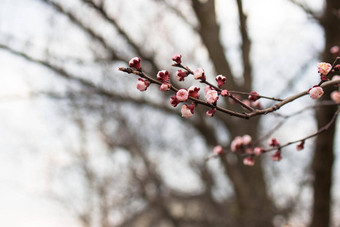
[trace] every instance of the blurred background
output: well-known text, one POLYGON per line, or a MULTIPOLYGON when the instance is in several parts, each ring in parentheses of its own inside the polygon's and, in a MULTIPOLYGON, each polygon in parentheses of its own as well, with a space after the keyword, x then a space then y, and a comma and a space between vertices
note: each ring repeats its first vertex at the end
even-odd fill
MULTIPOLYGON (((131 57, 140 56, 145 73, 155 77, 158 70, 167 69, 174 75, 176 71, 172 66, 171 56, 178 53, 183 54, 183 63, 192 69, 204 67, 209 81, 213 81, 217 74, 224 74, 227 78, 227 90, 254 91, 267 96, 282 98, 307 89, 318 83, 317 61, 333 62, 336 56, 330 54, 330 47, 340 45, 340 1, 335 0, 133 0, 0 0, 0 72, 1 78, 0 101, 0 226, 68 226, 72 227, 113 226, 141 227, 166 226, 340 226, 340 212, 339 125, 333 125, 326 133, 307 141, 304 150, 297 152, 295 145, 285 148, 281 162, 272 162, 270 153, 257 158, 254 167, 243 166, 242 157, 228 152, 233 137, 248 134, 266 144, 269 138, 276 137, 282 144, 311 134, 329 122, 336 109, 336 105, 318 105, 307 96, 280 109, 278 113, 246 120, 218 114, 213 118, 205 117, 205 107, 197 107, 193 119, 182 119, 179 108, 169 106, 169 94, 160 93, 158 86, 150 86, 147 92, 141 93, 136 88, 137 77, 119 72, 117 67, 126 66, 131 57), (224 156, 205 161, 217 144, 221 144, 228 153, 224 156)), ((189 78, 177 86, 190 87, 195 82, 189 78)), ((226 101, 220 104, 230 108, 238 108, 226 101)), ((260 100, 264 108, 274 103, 260 100)), ((330 99, 328 89, 323 99, 330 99)))

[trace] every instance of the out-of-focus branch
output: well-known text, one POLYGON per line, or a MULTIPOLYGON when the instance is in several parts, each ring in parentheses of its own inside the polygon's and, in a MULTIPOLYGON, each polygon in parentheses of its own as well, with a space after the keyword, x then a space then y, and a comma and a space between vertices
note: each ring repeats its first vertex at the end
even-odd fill
POLYGON ((197 0, 192 0, 193 9, 200 23, 199 28, 199 33, 203 42, 206 47, 215 69, 217 74, 223 74, 229 77, 228 84, 230 90, 239 90, 236 84, 232 73, 231 68, 227 59, 224 52, 224 47, 221 42, 220 37, 220 29, 216 19, 215 4, 215 0, 204 1, 204 2, 197 0))
POLYGON ((251 90, 252 82, 252 77, 251 73, 252 69, 250 59, 250 54, 251 42, 248 35, 247 26, 247 17, 243 10, 242 0, 237 0, 238 14, 239 15, 240 31, 242 41, 241 46, 242 51, 243 69, 243 76, 244 80, 243 89, 248 91, 251 90))
POLYGON ((317 21, 318 21, 319 23, 321 18, 314 13, 316 12, 314 12, 304 4, 298 1, 294 0, 289 0, 289 1, 303 10, 306 14, 310 16, 317 21))
MULTIPOLYGON (((114 93, 107 90, 85 79, 77 77, 69 73, 63 69, 45 60, 36 59, 23 52, 17 51, 6 45, 0 44, 0 48, 9 52, 15 55, 23 58, 30 62, 32 62, 45 67, 56 73, 59 76, 63 78, 77 83, 90 89, 95 93, 104 97, 110 100, 121 102, 131 102, 138 105, 143 105, 152 107, 159 110, 164 111, 169 114, 175 114, 174 110, 168 106, 164 104, 158 104, 144 99, 140 99, 126 96, 114 93)), ((57 98, 57 94, 54 94, 54 97, 57 98)))
POLYGON ((147 56, 140 46, 135 42, 131 39, 131 38, 117 22, 114 18, 108 15, 104 8, 100 5, 94 4, 96 3, 92 0, 82 0, 82 2, 86 3, 94 9, 95 9, 97 13, 103 17, 108 23, 112 25, 127 42, 135 51, 137 55, 143 57, 143 59, 144 59, 150 63, 153 69, 157 69, 159 68, 156 62, 153 57, 147 56))
POLYGON ((64 7, 60 4, 50 0, 39 0, 42 2, 48 5, 58 12, 65 16, 74 24, 79 28, 82 30, 92 38, 100 43, 106 51, 108 51, 110 55, 110 59, 115 60, 126 61, 126 59, 124 59, 120 56, 117 55, 115 49, 114 49, 107 43, 105 39, 98 34, 91 28, 85 24, 78 18, 72 13, 63 8, 64 7))

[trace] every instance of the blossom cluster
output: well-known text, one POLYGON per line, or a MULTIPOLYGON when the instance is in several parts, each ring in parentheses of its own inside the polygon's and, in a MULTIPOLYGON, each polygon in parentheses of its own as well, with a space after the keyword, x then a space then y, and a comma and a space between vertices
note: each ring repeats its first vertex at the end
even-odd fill
MULTIPOLYGON (((119 70, 129 73, 133 73, 139 76, 136 86, 138 90, 144 92, 153 83, 159 85, 159 88, 163 93, 171 90, 176 93, 170 97, 170 105, 176 107, 181 103, 181 116, 185 118, 189 118, 193 117, 196 107, 200 104, 208 107, 206 114, 207 117, 213 117, 218 110, 224 112, 234 115, 240 116, 244 118, 248 118, 247 113, 240 113, 229 110, 225 110, 217 105, 218 100, 225 98, 232 104, 237 104, 252 114, 251 117, 259 114, 258 110, 262 110, 262 106, 259 100, 261 98, 271 99, 277 101, 284 101, 282 100, 259 95, 256 91, 248 92, 250 93, 230 91, 224 88, 227 82, 227 77, 220 75, 215 76, 216 85, 207 81, 207 77, 203 68, 198 68, 192 71, 187 67, 182 65, 182 55, 178 54, 172 56, 173 66, 180 68, 176 71, 175 78, 179 81, 184 81, 188 76, 192 75, 195 80, 205 85, 203 92, 201 88, 193 85, 188 88, 181 88, 177 89, 171 82, 171 75, 169 71, 165 70, 160 70, 157 74, 155 79, 144 74, 141 65, 141 59, 138 57, 133 57, 129 62, 129 68, 119 68, 119 70), (241 95, 248 95, 244 100, 241 95), (200 91, 205 95, 201 96, 200 91)), ((230 145, 230 150, 235 153, 239 153, 245 155, 243 161, 244 165, 252 166, 256 163, 254 157, 270 151, 275 151, 272 157, 273 162, 282 160, 281 149, 287 145, 281 146, 275 138, 270 139, 268 144, 271 148, 265 149, 259 146, 254 146, 251 135, 235 136, 230 145)), ((339 75, 331 75, 340 70, 340 64, 335 64, 340 58, 339 58, 332 64, 325 62, 321 62, 317 64, 318 73, 320 74, 320 83, 314 86, 307 91, 311 99, 318 99, 322 97, 324 93, 322 84, 330 79, 338 81, 340 77, 339 75)), ((340 104, 340 91, 336 90, 331 93, 330 98, 336 104, 340 104)), ((219 145, 214 148, 214 155, 220 155, 225 154, 223 147, 219 145)), ((339 56, 340 53, 338 45, 331 48, 330 52, 336 56, 339 56)), ((296 147, 297 150, 302 150, 304 147, 305 140, 303 139, 296 147)), ((334 86, 340 87, 340 82, 334 86)), ((262 112, 265 114, 268 109, 266 109, 262 112)), ((277 109, 272 108, 271 112, 277 109)))

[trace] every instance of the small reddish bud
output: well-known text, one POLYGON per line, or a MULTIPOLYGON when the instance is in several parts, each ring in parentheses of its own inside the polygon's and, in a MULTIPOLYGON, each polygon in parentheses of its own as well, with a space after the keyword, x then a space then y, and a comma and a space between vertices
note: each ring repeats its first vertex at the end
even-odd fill
POLYGON ((245 146, 249 146, 250 145, 252 141, 252 137, 249 135, 245 135, 242 137, 243 143, 245 146))
POLYGON ((199 98, 199 96, 198 92, 200 89, 200 88, 195 86, 191 86, 188 90, 189 96, 195 98, 199 98))
POLYGON ((204 81, 206 79, 204 70, 201 68, 197 68, 194 72, 194 77, 196 80, 200 80, 204 81))
POLYGON ((319 99, 324 93, 323 89, 319 86, 315 85, 314 87, 309 90, 310 97, 313 99, 319 99))
POLYGON ((219 93, 215 90, 209 90, 206 94, 205 96, 208 103, 213 104, 215 104, 217 101, 219 97, 218 94, 219 93))
POLYGON ((330 48, 330 53, 336 56, 340 54, 340 50, 339 46, 334 46, 330 48))
POLYGON ((195 105, 193 104, 189 104, 191 105, 184 104, 186 105, 183 105, 181 109, 182 117, 187 118, 191 118, 193 116, 194 112, 195 105))
POLYGON ((141 59, 139 57, 136 57, 132 58, 129 62, 129 66, 138 70, 142 69, 141 68, 141 59))
POLYGON ((230 95, 228 91, 228 90, 225 89, 221 91, 221 95, 225 97, 225 96, 229 96, 230 95))
POLYGON ((331 99, 337 104, 340 104, 340 91, 333 91, 330 95, 331 99))
POLYGON ((224 154, 224 150, 223 150, 222 146, 218 145, 219 146, 215 146, 213 150, 214 154, 217 155, 223 155, 224 154))
POLYGON ((182 62, 181 57, 182 59, 182 55, 180 54, 175 54, 172 58, 172 60, 176 62, 178 64, 180 64, 182 62))
POLYGON ((251 94, 248 96, 249 101, 250 100, 251 101, 255 101, 259 99, 258 95, 260 95, 256 92, 254 91, 249 93, 251 94))
POLYGON ((212 108, 214 109, 211 109, 207 111, 206 112, 206 116, 211 117, 213 117, 216 112, 216 108, 212 108))
POLYGON ((281 152, 282 151, 278 150, 272 155, 272 160, 275 161, 280 161, 282 159, 281 152))
POLYGON ((335 65, 334 70, 336 71, 340 71, 340 64, 336 64, 338 65, 335 65))
POLYGON ((164 83, 165 82, 169 82, 170 80, 170 73, 166 70, 161 70, 163 71, 159 71, 157 74, 157 80, 158 80, 164 83))
POLYGON ((184 78, 188 76, 189 74, 187 71, 177 70, 176 74, 176 78, 180 81, 184 81, 184 78))
POLYGON ((238 151, 242 146, 243 145, 243 141, 242 137, 238 136, 236 137, 235 137, 233 141, 231 143, 231 151, 234 152, 238 151))
POLYGON ((253 153, 257 156, 261 155, 264 151, 264 149, 260 147, 255 147, 253 151, 253 153))
POLYGON ((163 82, 160 86, 160 90, 162 91, 166 91, 170 90, 171 86, 171 84, 166 82, 164 84, 163 82))
POLYGON ((177 100, 180 102, 184 102, 188 100, 189 95, 187 90, 185 89, 181 89, 177 91, 176 96, 177 100))
POLYGON ((305 141, 303 139, 296 147, 298 151, 299 151, 304 149, 304 145, 305 141))
POLYGON ((271 138, 269 141, 269 146, 276 147, 274 146, 279 146, 279 144, 276 138, 271 138))
POLYGON ((249 156, 243 159, 243 164, 249 166, 254 166, 255 163, 254 158, 253 156, 249 156))
POLYGON ((170 105, 174 107, 176 107, 180 102, 177 100, 176 96, 172 96, 171 98, 170 96, 170 105))
POLYGON ((323 75, 327 75, 331 69, 332 67, 332 65, 328 63, 324 62, 320 62, 319 64, 318 62, 318 72, 323 75))
POLYGON ((260 101, 261 100, 257 100, 253 102, 252 101, 251 106, 257 109, 262 109, 262 105, 260 101))
POLYGON ((222 75, 217 75, 215 79, 216 79, 218 87, 222 87, 225 83, 226 81, 226 77, 222 75))
POLYGON ((147 80, 143 80, 145 79, 138 78, 137 84, 136 86, 138 90, 142 91, 146 91, 148 87, 150 84, 151 83, 147 80))

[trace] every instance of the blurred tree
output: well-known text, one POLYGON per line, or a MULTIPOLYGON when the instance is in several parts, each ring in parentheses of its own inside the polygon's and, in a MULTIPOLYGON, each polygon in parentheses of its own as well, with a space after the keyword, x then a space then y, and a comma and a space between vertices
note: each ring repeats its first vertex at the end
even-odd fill
MULTIPOLYGON (((11 41, 0 44, 0 48, 22 57, 30 62, 40 64, 71 83, 67 84, 68 91, 62 94, 48 93, 55 98, 68 98, 72 121, 78 126, 81 139, 77 147, 68 149, 69 165, 63 168, 57 167, 55 174, 60 174, 71 186, 71 198, 58 190, 54 193, 58 199, 67 203, 84 226, 273 226, 275 216, 280 215, 287 219, 292 215, 299 200, 298 193, 287 198, 288 203, 284 206, 279 206, 270 191, 263 164, 260 159, 252 168, 243 165, 242 158, 231 154, 221 156, 219 172, 203 159, 209 153, 197 154, 194 150, 210 151, 212 147, 218 144, 229 146, 230 140, 236 136, 250 134, 255 141, 261 134, 261 118, 257 117, 247 121, 219 114, 212 119, 204 118, 204 108, 197 110, 197 118, 183 122, 177 117, 178 111, 168 105, 168 96, 160 97, 159 92, 151 90, 150 95, 142 98, 134 92, 133 84, 111 67, 126 64, 132 56, 141 56, 144 70, 153 76, 164 67, 175 50, 181 52, 190 63, 199 62, 212 74, 222 74, 228 77, 227 90, 251 91, 254 87, 254 66, 251 60, 252 43, 248 27, 248 18, 241 0, 228 3, 237 10, 238 31, 241 73, 237 73, 238 64, 227 54, 231 49, 221 37, 221 22, 217 14, 216 0, 189 0, 185 1, 151 0, 143 2, 124 1, 84 0, 72 1, 38 0, 48 8, 56 19, 67 18, 55 32, 56 40, 50 40, 45 53, 38 57, 28 48, 15 46, 11 41), (186 170, 194 174, 200 186, 190 190, 191 185, 183 185, 175 187, 168 182, 165 164, 170 155, 186 164, 186 170), (74 40, 84 43, 84 49, 73 48, 74 40), (74 185, 74 178, 82 183, 74 185), (222 197, 215 195, 224 190, 222 197), (223 182, 228 182, 228 186, 223 186, 223 182), (69 173, 71 179, 65 179, 69 173)), ((317 138, 313 160, 314 196, 312 226, 328 226, 330 221, 332 169, 335 126, 317 138)), ((340 41, 339 16, 340 2, 336 0, 326 0, 321 17, 315 13, 304 4, 290 0, 299 7, 325 30, 325 50, 321 58, 331 63, 329 49, 340 41)), ((335 110, 334 106, 320 108, 316 113, 319 128, 329 122, 335 110)))

